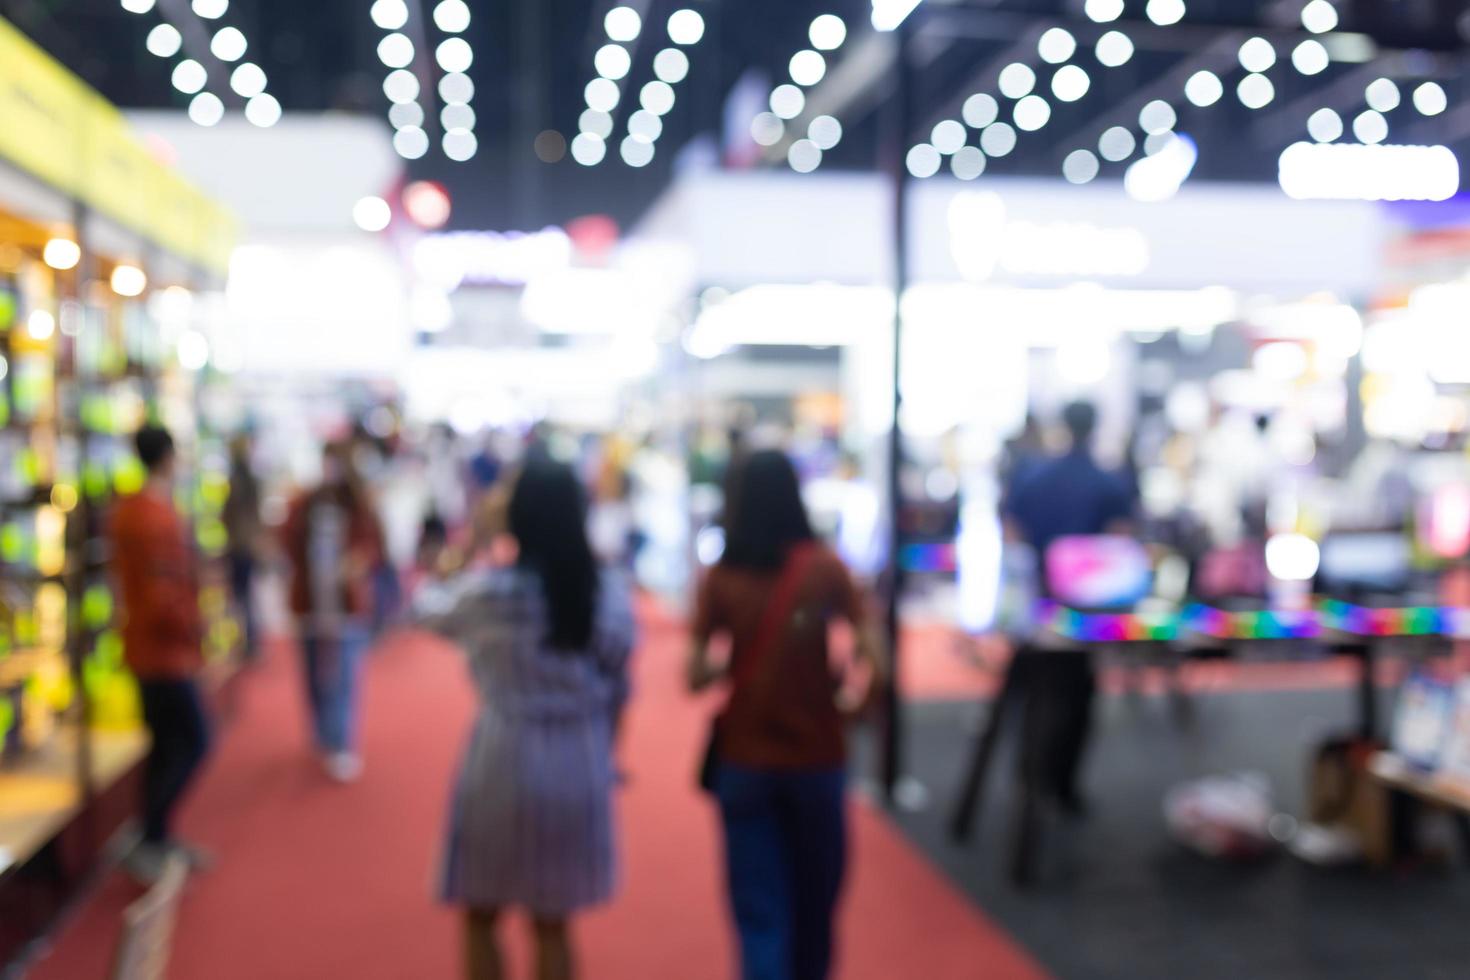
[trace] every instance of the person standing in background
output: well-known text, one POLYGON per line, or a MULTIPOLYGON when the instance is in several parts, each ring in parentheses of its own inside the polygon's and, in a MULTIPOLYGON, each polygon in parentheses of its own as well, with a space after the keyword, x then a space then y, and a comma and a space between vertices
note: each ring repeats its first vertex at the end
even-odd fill
POLYGON ((197 564, 185 524, 173 502, 176 453, 171 435, 162 427, 146 426, 135 435, 136 452, 147 472, 147 481, 140 493, 118 500, 110 516, 111 565, 120 596, 125 659, 138 681, 144 719, 152 742, 144 773, 142 841, 127 858, 126 869, 142 884, 158 881, 171 854, 180 854, 196 869, 209 861, 202 851, 181 843, 173 834, 173 814, 209 751, 209 727, 197 680, 204 664, 197 564))
POLYGON ((244 632, 246 661, 254 661, 262 654, 253 594, 255 575, 262 556, 264 537, 261 515, 261 489, 252 464, 252 441, 249 435, 241 433, 230 444, 229 495, 224 508, 223 517, 229 540, 228 560, 232 590, 244 632))
POLYGON ((294 500, 282 531, 283 545, 291 568, 290 606, 298 622, 315 743, 328 776, 339 782, 351 782, 361 774, 362 760, 356 750, 356 727, 361 661, 370 642, 374 597, 374 571, 384 559, 383 532, 372 501, 357 472, 350 443, 338 441, 325 447, 321 484, 294 500))
MULTIPOLYGON (((1093 456, 1092 443, 1098 420, 1096 408, 1087 402, 1075 402, 1065 407, 1062 418, 1070 440, 1065 453, 1035 463, 1015 481, 1002 508, 1008 535, 1032 546, 1040 569, 1045 569, 1048 548, 1061 537, 1129 533, 1134 512, 1134 498, 1127 480, 1101 467, 1093 456)), ((1042 751, 1046 791, 1062 809, 1076 815, 1086 811, 1079 784, 1080 772, 1090 734, 1096 684, 1091 655, 1083 650, 1047 651, 1041 659, 1042 694, 1051 722, 1042 751)), ((1018 658, 1028 654, 1024 648, 1016 653, 1018 658)), ((1045 573, 1040 574, 1044 591, 1045 573)))
POLYGON ((739 939, 744 980, 825 980, 832 972, 835 913, 846 869, 846 766, 845 720, 863 709, 883 683, 884 665, 880 642, 869 624, 865 598, 838 557, 815 539, 792 464, 782 452, 763 451, 748 455, 732 473, 725 554, 701 587, 686 682, 695 693, 728 677, 731 688, 728 706, 717 720, 705 777, 719 804, 725 838, 727 883, 739 939), (828 630, 838 619, 852 625, 856 638, 856 661, 867 668, 866 691, 857 696, 829 655, 828 630), (715 637, 727 638, 732 646, 728 670, 714 666, 709 649, 715 637))

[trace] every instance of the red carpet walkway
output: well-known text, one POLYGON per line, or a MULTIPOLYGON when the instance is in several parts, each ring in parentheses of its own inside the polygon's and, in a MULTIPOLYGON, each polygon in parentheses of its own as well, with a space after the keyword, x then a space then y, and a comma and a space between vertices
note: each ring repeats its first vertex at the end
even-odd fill
MULTIPOLYGON (((451 777, 473 705, 457 652, 425 636, 399 636, 376 655, 370 668, 365 701, 366 776, 348 788, 328 785, 308 762, 294 659, 284 650, 242 684, 233 719, 222 732, 217 754, 185 817, 185 832, 219 851, 220 868, 190 884, 177 937, 172 980, 420 980, 458 977, 457 918, 431 900, 431 882, 451 777)), ((732 976, 732 957, 719 879, 714 815, 691 785, 703 728, 702 709, 682 696, 676 682, 684 635, 672 625, 649 623, 637 661, 638 685, 623 754, 632 781, 620 800, 626 884, 616 904, 587 917, 578 930, 584 975, 592 980, 719 980, 732 976)), ((841 978, 848 980, 1042 979, 1042 971, 941 878, 876 813, 856 804, 855 871, 844 912, 841 978)), ((35 980, 90 980, 105 977, 121 908, 136 892, 115 875, 57 938, 56 949, 29 974, 35 980)))

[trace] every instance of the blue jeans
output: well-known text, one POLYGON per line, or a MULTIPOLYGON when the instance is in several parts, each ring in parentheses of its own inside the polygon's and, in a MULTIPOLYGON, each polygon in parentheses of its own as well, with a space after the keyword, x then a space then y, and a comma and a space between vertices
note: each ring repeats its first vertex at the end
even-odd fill
POLYGON ((316 743, 321 750, 328 752, 350 751, 355 746, 359 679, 363 655, 369 643, 369 633, 364 627, 341 627, 335 637, 323 637, 308 631, 302 638, 309 704, 316 743))
POLYGON ((740 942, 743 980, 826 980, 831 971, 835 913, 846 865, 845 774, 841 769, 793 771, 757 770, 722 763, 714 780, 724 828, 729 893, 740 942))

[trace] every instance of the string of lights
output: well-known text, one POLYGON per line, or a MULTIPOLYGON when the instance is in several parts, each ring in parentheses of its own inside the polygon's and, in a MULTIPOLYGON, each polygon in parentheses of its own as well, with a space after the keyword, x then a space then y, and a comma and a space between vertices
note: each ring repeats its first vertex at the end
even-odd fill
POLYGON ((382 88, 390 103, 388 118, 394 129, 393 144, 395 151, 406 160, 419 160, 428 153, 430 142, 425 126, 424 92, 420 77, 412 68, 418 56, 415 44, 405 31, 410 19, 410 11, 405 0, 375 0, 370 10, 370 17, 378 28, 386 32, 378 42, 377 53, 380 61, 388 71, 382 88))
POLYGON ((663 48, 654 57, 653 66, 655 77, 641 88, 639 97, 640 107, 628 115, 626 135, 620 145, 620 156, 627 165, 636 168, 647 166, 654 159, 657 141, 664 131, 663 119, 673 110, 677 101, 676 86, 687 77, 690 67, 689 58, 682 49, 697 45, 705 35, 706 27, 703 17, 695 10, 685 8, 672 12, 666 26, 670 45, 663 48))
MULTIPOLYGON (((244 116, 253 124, 262 128, 274 126, 281 119, 282 109, 278 100, 267 91, 267 76, 259 66, 244 59, 249 50, 249 41, 240 29, 231 25, 215 26, 228 12, 230 0, 193 0, 191 10, 210 31, 210 53, 229 73, 229 84, 234 93, 245 101, 244 116)), ((191 97, 187 110, 190 119, 200 126, 213 127, 223 120, 226 106, 219 95, 208 90, 210 71, 196 58, 186 57, 175 62, 171 75, 172 86, 182 94, 191 97)), ((145 44, 149 53, 162 59, 174 59, 184 51, 184 37, 176 25, 163 20, 149 31, 145 44)), ((121 0, 122 9, 137 15, 147 15, 155 9, 157 0, 121 0)))
MULTIPOLYGON (((789 123, 799 118, 807 109, 807 91, 820 84, 827 74, 829 56, 844 45, 849 34, 846 22, 834 14, 822 14, 812 21, 807 34, 812 47, 802 49, 792 56, 788 65, 790 81, 773 89, 770 98, 770 111, 759 113, 752 121, 750 130, 753 141, 762 146, 773 147, 787 137, 789 123)), ((822 114, 812 118, 807 124, 806 134, 791 141, 787 154, 788 165, 798 173, 810 173, 819 168, 825 153, 835 149, 841 142, 843 131, 840 121, 831 115, 822 114)))

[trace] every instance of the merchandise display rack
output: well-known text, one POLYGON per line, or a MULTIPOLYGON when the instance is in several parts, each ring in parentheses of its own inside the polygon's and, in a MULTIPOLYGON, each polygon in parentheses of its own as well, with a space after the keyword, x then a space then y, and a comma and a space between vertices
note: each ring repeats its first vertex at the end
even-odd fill
MULTIPOLYGON (((47 928, 57 912, 97 865, 105 846, 135 810, 138 772, 147 750, 135 683, 125 668, 107 567, 106 514, 113 496, 140 488, 145 477, 131 447, 131 433, 145 420, 163 421, 178 432, 184 462, 215 460, 218 440, 199 425, 199 378, 179 365, 175 350, 179 332, 191 326, 190 291, 217 289, 226 269, 234 224, 225 212, 151 156, 111 106, 5 22, 0 24, 0 189, 0 967, 47 928)), ((238 633, 225 597, 219 512, 224 500, 219 467, 189 467, 175 492, 197 533, 207 586, 201 598, 208 634, 205 649, 218 677, 228 675, 238 633)))

